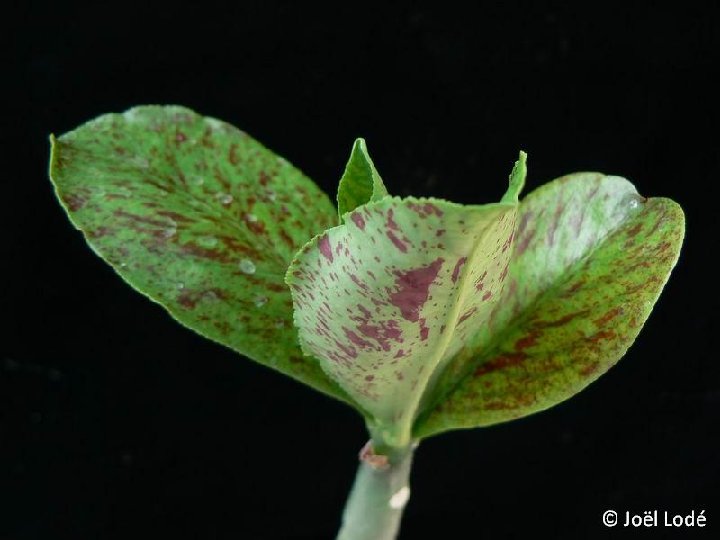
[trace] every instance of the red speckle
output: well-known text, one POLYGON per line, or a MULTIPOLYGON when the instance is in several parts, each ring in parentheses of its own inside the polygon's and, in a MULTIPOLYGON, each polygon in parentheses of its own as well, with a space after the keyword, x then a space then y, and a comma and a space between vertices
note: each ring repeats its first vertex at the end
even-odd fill
POLYGON ((173 219, 178 222, 184 223, 191 222, 195 221, 195 220, 185 215, 176 212, 159 210, 156 214, 173 219))
POLYGON ((411 203, 407 205, 409 208, 418 214, 420 218, 424 219, 428 216, 433 214, 439 217, 443 216, 443 212, 435 205, 431 203, 426 203, 422 205, 411 203))
POLYGON ((373 381, 375 377, 373 376, 375 375, 367 375, 366 377, 365 375, 365 380, 369 382, 373 381))
POLYGON ((255 222, 250 221, 246 221, 246 225, 251 232, 257 235, 261 235, 265 233, 265 227, 264 223, 259 221, 255 222))
POLYGON ((514 237, 514 233, 511 233, 509 237, 506 240, 503 245, 502 250, 503 254, 512 244, 512 241, 514 237))
POLYGON ((293 239, 290 237, 286 231, 281 229, 279 232, 279 234, 281 238, 290 248, 294 248, 295 246, 293 239))
POLYGON ((518 365, 527 358, 527 354, 521 352, 516 353, 511 353, 499 356, 483 364, 476 369, 474 373, 475 378, 491 372, 518 365))
POLYGON ((187 140, 187 136, 182 132, 181 131, 177 131, 175 137, 175 141, 179 143, 185 142, 187 140))
POLYGON ((617 307, 610 310, 602 316, 594 321, 597 326, 602 326, 619 315, 621 315, 624 311, 622 307, 617 307))
POLYGON ((600 366, 599 362, 595 361, 585 366, 579 371, 580 375, 584 376, 588 376, 596 372, 600 366))
POLYGON ((540 335, 540 333, 538 330, 534 330, 528 335, 518 340, 515 344, 515 350, 520 352, 527 348, 535 346, 540 335))
POLYGON ((570 286, 567 291, 562 294, 562 297, 569 297, 573 295, 575 293, 585 284, 585 280, 579 280, 579 281, 570 286))
POLYGON ((464 313, 459 319, 457 324, 458 326, 470 317, 476 312, 477 308, 473 306, 473 308, 464 313))
POLYGON ((501 273, 499 277, 500 282, 504 281, 507 275, 509 267, 509 263, 510 262, 506 263, 504 268, 501 273))
POLYGON ((627 235, 628 236, 632 238, 633 238, 641 231, 642 227, 642 223, 638 223, 630 229, 628 230, 627 235))
POLYGON ((354 274, 349 274, 350 277, 353 282, 361 289, 365 291, 369 290, 367 285, 363 282, 354 274))
POLYGON ((615 338, 617 334, 611 330, 606 331, 601 331, 588 338, 588 340, 594 343, 597 343, 602 340, 606 340, 615 338))
POLYGON ((196 305, 198 300, 197 296, 192 294, 188 292, 184 292, 178 296, 177 301, 178 303, 187 309, 193 309, 196 305))
POLYGON ((357 328, 364 336, 376 340, 384 351, 389 351, 391 347, 387 340, 393 340, 397 342, 403 342, 402 333, 395 320, 381 322, 380 326, 368 324, 367 321, 359 325, 357 328))
POLYGON ((358 308, 362 313, 366 320, 368 320, 371 318, 371 314, 369 310, 368 310, 363 306, 359 304, 357 306, 358 308))
POLYGON ((354 212, 350 215, 352 220, 359 229, 364 230, 365 226, 365 221, 362 215, 358 212, 354 212))
POLYGON ((526 229, 527 225, 534 215, 533 212, 528 212, 524 214, 523 214, 519 224, 518 227, 517 234, 518 236, 524 233, 525 229, 526 229))
POLYGON ((228 154, 228 158, 231 164, 233 165, 237 165, 239 161, 239 159, 237 155, 237 145, 238 144, 234 143, 230 145, 230 146, 228 154))
POLYGON ((388 210, 387 215, 387 219, 386 224, 388 228, 388 229, 396 231, 400 230, 396 222, 394 222, 394 211, 392 208, 388 210))
POLYGON ((427 203, 423 205, 423 209, 427 215, 434 214, 439 217, 443 216, 443 211, 441 211, 438 207, 433 204, 429 203, 427 203))
POLYGON ((417 322, 419 318, 419 311, 428 299, 429 293, 429 287, 436 278, 444 262, 444 258, 438 258, 430 265, 405 272, 396 272, 396 283, 397 291, 390 295, 390 302, 395 306, 400 309, 402 315, 405 319, 413 322, 417 322))
POLYGON ((441 236, 446 232, 445 229, 438 229, 436 232, 436 237, 440 237, 441 236))
POLYGON ((459 276, 460 271, 462 267, 465 263, 467 259, 467 257, 460 257, 457 262, 452 273, 452 274, 451 278, 453 283, 456 283, 459 276))
POLYGON ((422 318, 419 319, 420 331, 420 338, 423 342, 424 341, 428 338, 429 332, 429 328, 425 325, 426 319, 422 318))
POLYGON ((358 355, 357 351, 352 347, 348 347, 342 344, 336 340, 334 340, 335 345, 348 357, 351 358, 356 358, 358 355))
POLYGON ((111 230, 106 227, 102 226, 94 230, 90 231, 88 231, 89 236, 93 238, 98 238, 103 237, 109 234, 111 230))
POLYGON ((318 247, 321 253, 331 264, 334 260, 331 246, 330 247, 329 239, 327 235, 323 235, 318 242, 318 247))
POLYGON ((486 291, 482 297, 482 301, 485 301, 491 298, 492 294, 491 291, 486 291))
POLYGON ((400 251, 404 253, 407 252, 407 247, 404 242, 395 236, 395 235, 392 230, 388 230, 386 233, 388 237, 392 242, 400 251))
POLYGON ((585 316, 588 312, 588 310, 582 310, 577 312, 571 313, 558 319, 554 321, 538 321, 533 324, 538 328, 548 328, 559 327, 565 325, 574 319, 579 316, 585 316))
POLYGON ((359 337, 356 333, 344 327, 343 326, 343 330, 346 336, 352 343, 361 348, 369 348, 373 345, 359 337))
POLYGON ((554 214, 552 223, 549 228, 548 242, 550 246, 553 246, 555 242, 555 234, 559 225, 560 219, 565 208, 565 205, 561 203, 557 207, 554 214))
POLYGON ((394 358, 399 358, 404 356, 404 354, 405 354, 403 349, 399 349, 395 355, 394 354, 394 358))
POLYGON ((79 195, 71 194, 66 194, 63 200, 69 209, 74 212, 79 210, 84 207, 87 201, 85 197, 79 195))

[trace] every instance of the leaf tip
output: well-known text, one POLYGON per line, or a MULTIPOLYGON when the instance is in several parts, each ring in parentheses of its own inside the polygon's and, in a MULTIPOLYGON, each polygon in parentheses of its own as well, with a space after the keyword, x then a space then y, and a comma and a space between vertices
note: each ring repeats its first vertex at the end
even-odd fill
POLYGON ((367 154, 367 147, 365 139, 361 137, 357 137, 354 142, 353 147, 353 151, 357 149, 358 150, 362 151, 363 153, 367 154))
POLYGON ((521 150, 520 149, 518 159, 515 163, 509 177, 509 185, 507 190, 501 201, 504 203, 517 203, 519 194, 520 194, 524 186, 527 173, 527 153, 521 150))

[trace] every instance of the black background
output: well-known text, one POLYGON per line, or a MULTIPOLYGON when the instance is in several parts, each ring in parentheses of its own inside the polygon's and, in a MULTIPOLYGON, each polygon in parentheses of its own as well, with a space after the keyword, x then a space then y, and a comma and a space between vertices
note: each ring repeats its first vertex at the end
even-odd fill
POLYGON ((5 16, 3 86, 14 95, 4 102, 2 137, 2 325, 0 331, 0 539, 258 538, 332 538, 366 437, 361 419, 348 408, 191 333, 120 281, 84 244, 55 201, 47 178, 48 134, 64 132, 97 115, 144 103, 179 103, 236 124, 301 168, 332 194, 355 136, 364 136, 391 193, 439 196, 464 203, 497 201, 519 148, 529 152, 528 191, 553 178, 576 170, 596 170, 629 177, 643 194, 672 197, 687 211, 687 237, 680 262, 639 339, 618 366, 580 395, 546 412, 505 425, 442 435, 424 442, 418 452, 402 538, 597 538, 649 536, 639 531, 606 530, 600 520, 603 510, 705 510, 709 528, 691 531, 650 530, 652 538, 707 538, 717 534, 720 516, 717 335, 716 211, 719 44, 716 15, 707 4, 645 2, 612 9, 604 3, 486 4, 469 10, 446 3, 433 8, 372 6, 356 2, 328 7, 304 3, 237 2, 218 8, 203 2, 193 7, 57 2, 51 5, 27 4, 5 16))

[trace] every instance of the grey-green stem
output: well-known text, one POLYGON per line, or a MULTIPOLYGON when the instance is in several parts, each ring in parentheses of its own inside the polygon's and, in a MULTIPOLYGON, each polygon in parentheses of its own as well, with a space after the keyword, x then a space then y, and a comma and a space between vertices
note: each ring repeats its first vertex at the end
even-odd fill
POLYGON ((409 478, 414 448, 410 447, 393 451, 388 457, 375 455, 368 445, 361 455, 361 462, 343 514, 342 525, 336 540, 394 540, 398 533, 403 511, 410 495, 409 478))

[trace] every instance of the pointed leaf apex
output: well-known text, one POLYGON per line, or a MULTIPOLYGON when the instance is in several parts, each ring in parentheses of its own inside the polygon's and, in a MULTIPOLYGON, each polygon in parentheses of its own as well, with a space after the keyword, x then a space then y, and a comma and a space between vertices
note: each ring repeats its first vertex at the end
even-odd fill
POLYGON ((341 224, 343 215, 368 202, 379 200, 388 195, 387 190, 369 155, 365 140, 359 137, 354 142, 349 159, 339 185, 337 198, 338 204, 338 213, 341 224))
POLYGON ((526 160, 527 162, 527 154, 521 150, 518 159, 515 163, 509 178, 509 186, 505 194, 501 200, 502 203, 517 203, 519 195, 524 187, 527 171, 526 160))

